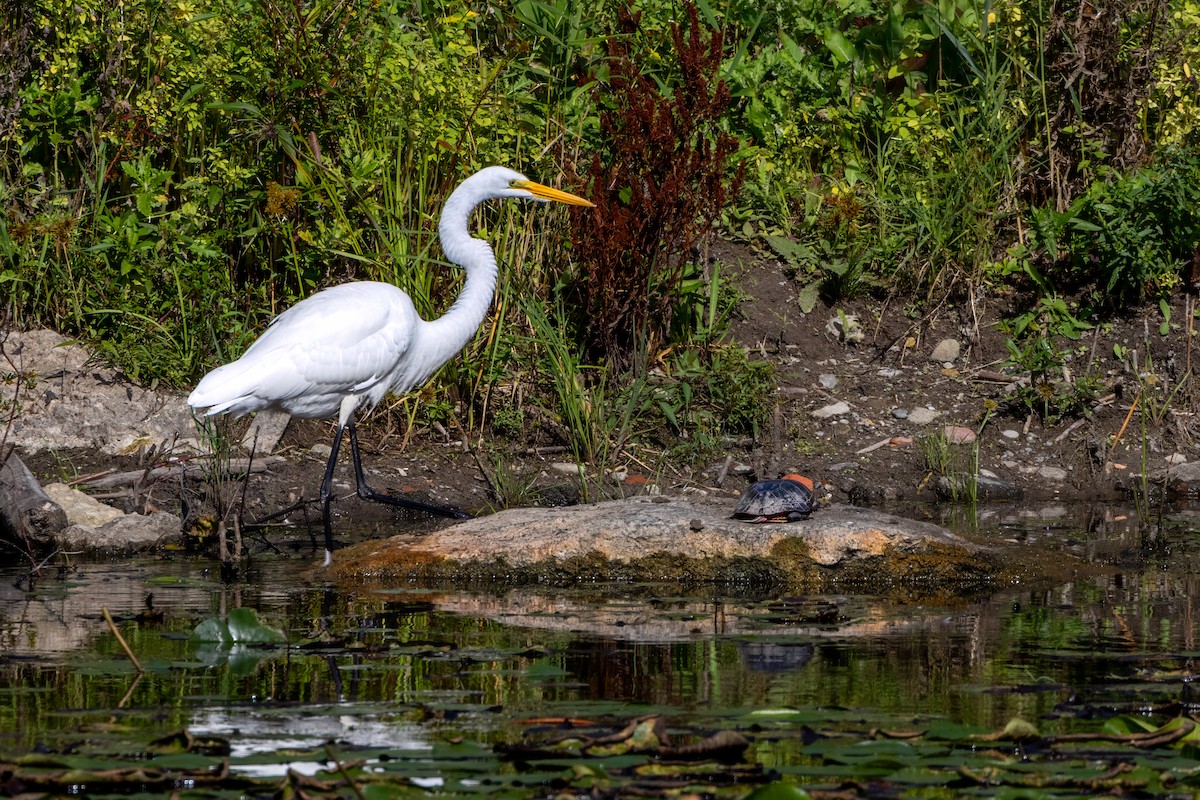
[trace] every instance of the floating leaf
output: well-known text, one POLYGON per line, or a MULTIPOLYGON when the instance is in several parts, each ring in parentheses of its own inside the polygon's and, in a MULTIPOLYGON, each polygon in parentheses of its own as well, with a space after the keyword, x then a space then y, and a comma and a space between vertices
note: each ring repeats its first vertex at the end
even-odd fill
POLYGON ((240 608, 230 611, 226 620, 211 618, 200 623, 194 630, 191 637, 194 641, 218 643, 226 647, 236 644, 275 644, 287 642, 283 631, 260 622, 256 610, 247 608, 240 608))

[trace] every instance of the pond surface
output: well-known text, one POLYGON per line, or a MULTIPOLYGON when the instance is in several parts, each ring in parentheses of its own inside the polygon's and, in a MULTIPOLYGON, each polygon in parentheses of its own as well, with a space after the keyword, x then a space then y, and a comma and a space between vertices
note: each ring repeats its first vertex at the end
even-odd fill
POLYGON ((833 595, 782 597, 745 592, 679 596, 671 586, 601 585, 575 589, 465 591, 407 585, 380 590, 351 590, 320 584, 316 553, 255 558, 242 581, 222 584, 218 564, 191 557, 118 563, 79 563, 16 588, 17 565, 0 571, 0 796, 40 790, 90 795, 275 796, 286 786, 311 796, 548 795, 637 796, 668 794, 798 796, 792 786, 866 796, 1088 796, 1118 789, 1148 796, 1191 796, 1200 784, 1199 732, 1147 739, 1195 715, 1194 660, 1200 656, 1197 534, 1186 510, 1151 528, 1136 524, 1132 510, 1090 509, 1034 518, 1020 511, 985 517, 984 536, 1045 548, 1049 559, 1071 556, 1100 567, 1062 585, 1011 588, 989 597, 965 600, 833 595), (188 638, 200 621, 254 608, 262 622, 285 632, 287 644, 221 646, 188 638), (106 607, 144 670, 140 676, 101 614, 106 607), (1073 735, 1100 732, 1110 738, 1074 744, 1073 735), (672 752, 663 737, 697 752, 672 752))

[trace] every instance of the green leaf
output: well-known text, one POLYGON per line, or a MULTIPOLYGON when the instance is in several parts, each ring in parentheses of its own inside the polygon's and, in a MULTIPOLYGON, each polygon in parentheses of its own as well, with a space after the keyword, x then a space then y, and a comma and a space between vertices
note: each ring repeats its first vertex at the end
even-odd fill
POLYGON ((797 300, 800 310, 806 314, 811 312, 816 307, 820 294, 820 280, 813 281, 801 288, 800 292, 798 293, 797 300))
POLYGON ((744 800, 806 800, 811 797, 807 792, 791 784, 777 781, 758 788, 745 797, 744 800))
POLYGON ((839 31, 833 28, 826 33, 825 40, 825 44, 832 54, 835 60, 838 64, 842 64, 852 62, 857 54, 853 44, 839 31))
POLYGON ((247 608, 239 608, 230 611, 226 620, 214 618, 203 621, 194 630, 190 638, 195 641, 214 642, 227 646, 235 644, 273 644, 286 642, 286 638, 282 631, 260 622, 256 610, 247 608))

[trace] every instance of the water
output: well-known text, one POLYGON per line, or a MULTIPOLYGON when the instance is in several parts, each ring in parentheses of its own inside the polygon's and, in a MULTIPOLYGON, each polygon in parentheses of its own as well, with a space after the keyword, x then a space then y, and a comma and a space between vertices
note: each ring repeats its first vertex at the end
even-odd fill
POLYGON ((466 592, 405 585, 387 590, 355 590, 296 580, 317 556, 258 558, 243 583, 221 584, 216 563, 193 559, 81 564, 18 589, 13 565, 0 572, 0 754, 39 752, 111 758, 178 731, 216 743, 211 753, 193 742, 187 751, 201 760, 227 754, 234 774, 265 781, 288 773, 315 774, 338 758, 361 758, 369 768, 420 785, 473 793, 481 776, 524 791, 545 776, 497 755, 497 748, 554 737, 571 725, 617 731, 632 717, 662 714, 678 737, 697 739, 724 728, 745 732, 751 743, 743 764, 807 783, 815 770, 848 761, 823 753, 810 734, 871 740, 879 730, 926 730, 940 722, 997 731, 1015 717, 1034 723, 1043 735, 1080 731, 1125 713, 1153 721, 1195 712, 1192 664, 1200 656, 1194 535, 1185 515, 1148 530, 1109 510, 1062 519, 994 518, 985 535, 1081 557, 1079 574, 1062 584, 1008 589, 986 598, 930 604, 909 598, 676 595, 666 586, 590 587, 586 590, 466 592), (187 639, 199 621, 247 607, 287 634, 290 646, 222 650, 187 639), (146 671, 139 678, 101 614, 107 608, 146 671))

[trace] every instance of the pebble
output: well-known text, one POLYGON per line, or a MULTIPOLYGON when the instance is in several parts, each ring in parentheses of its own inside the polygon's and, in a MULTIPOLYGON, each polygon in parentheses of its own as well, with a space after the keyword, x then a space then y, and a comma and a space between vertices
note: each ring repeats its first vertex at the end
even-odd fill
POLYGON ((975 432, 970 428, 962 426, 950 425, 946 425, 944 429, 944 433, 948 442, 954 444, 971 444, 975 442, 976 438, 975 432))
POLYGON ((906 409, 902 408, 894 408, 892 411, 892 415, 894 418, 903 420, 909 417, 909 413, 906 409))
POLYGON ((1002 436, 1008 439, 1015 439, 1019 438, 1020 434, 1018 430, 1012 429, 1004 429, 1002 432, 1002 436))
POLYGON ((918 407, 909 412, 908 420, 917 425, 923 425, 931 423, 939 416, 941 412, 925 407, 918 407))
POLYGON ((820 375, 818 381, 821 387, 827 390, 831 390, 838 385, 838 380, 837 376, 831 373, 825 373, 820 375))
POLYGON ((1187 462, 1187 458, 1184 454, 1176 452, 1166 457, 1166 463, 1170 466, 1176 466, 1187 462))
POLYGON ((327 458, 331 455, 332 451, 331 445, 324 443, 317 443, 312 446, 310 452, 313 454, 322 458, 327 458))
POLYGON ((877 373, 877 375, 886 379, 890 379, 895 378, 903 374, 902 370, 893 368, 885 368, 880 369, 877 373))
POLYGON ((812 416, 819 419, 823 419, 849 413, 850 409, 849 405, 843 401, 828 405, 811 412, 812 416))
POLYGON ((929 361, 940 362, 954 362, 959 356, 961 347, 958 341, 954 339, 944 339, 937 343, 929 357, 929 361))
POLYGON ((578 476, 584 471, 582 466, 572 462, 552 462, 549 466, 551 471, 570 476, 578 476))
POLYGON ((1058 482, 1062 482, 1067 479, 1068 475, 1066 470, 1058 467, 1048 466, 1042 466, 1037 469, 1037 475, 1046 480, 1058 482))

